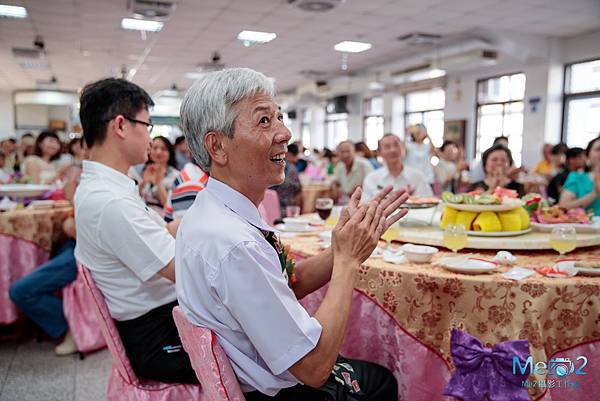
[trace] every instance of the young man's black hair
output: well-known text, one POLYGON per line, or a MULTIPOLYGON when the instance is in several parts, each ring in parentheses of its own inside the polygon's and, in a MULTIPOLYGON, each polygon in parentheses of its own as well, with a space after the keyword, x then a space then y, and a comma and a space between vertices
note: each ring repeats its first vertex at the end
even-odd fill
POLYGON ((135 119, 135 115, 140 111, 152 107, 154 103, 149 94, 142 88, 124 79, 108 78, 86 85, 83 89, 80 100, 80 118, 86 143, 89 149, 96 144, 101 144, 106 136, 106 129, 108 122, 120 114, 129 120, 135 119))

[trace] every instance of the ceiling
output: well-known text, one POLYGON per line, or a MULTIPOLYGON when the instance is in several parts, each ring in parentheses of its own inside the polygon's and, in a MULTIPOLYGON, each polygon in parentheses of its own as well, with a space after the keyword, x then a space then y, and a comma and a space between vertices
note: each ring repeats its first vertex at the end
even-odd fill
POLYGON ((303 70, 323 71, 331 74, 341 74, 341 54, 333 50, 333 45, 343 40, 357 40, 373 43, 373 49, 359 54, 350 54, 348 60, 349 71, 362 69, 408 56, 419 50, 397 41, 397 37, 415 31, 442 35, 446 42, 469 36, 473 32, 489 31, 555 37, 569 37, 600 28, 600 0, 347 0, 332 11, 315 14, 300 10, 288 4, 286 0, 175 0, 176 8, 160 33, 147 33, 145 40, 138 31, 127 31, 120 28, 121 18, 128 16, 126 0, 0 0, 0 3, 26 6, 30 17, 23 20, 0 18, 0 90, 30 89, 36 87, 36 81, 57 77, 57 89, 76 90, 88 82, 104 77, 118 75, 122 65, 138 69, 132 80, 153 93, 175 84, 184 90, 193 83, 183 77, 186 72, 194 71, 198 64, 209 62, 213 51, 219 51, 226 66, 243 66, 253 68, 275 78, 280 91, 293 88, 307 79, 299 72, 303 70), (49 70, 23 69, 11 53, 11 47, 32 47, 36 33, 44 38, 49 70), (245 47, 235 38, 242 29, 276 32, 278 37, 268 44, 245 47))

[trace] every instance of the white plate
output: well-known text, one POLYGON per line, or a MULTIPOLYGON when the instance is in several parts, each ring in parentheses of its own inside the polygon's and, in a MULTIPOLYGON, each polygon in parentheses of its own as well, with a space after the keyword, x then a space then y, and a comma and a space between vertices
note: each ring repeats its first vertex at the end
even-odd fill
POLYGON ((516 199, 497 205, 490 205, 468 204, 461 204, 443 203, 447 207, 452 208, 457 210, 475 212, 482 212, 489 211, 496 212, 507 211, 515 209, 522 206, 522 201, 516 199))
POLYGON ((484 260, 476 258, 464 258, 458 257, 456 258, 448 258, 448 261, 444 263, 440 263, 444 268, 450 271, 466 274, 478 274, 489 273, 494 271, 498 268, 497 264, 491 261, 484 260))
POLYGON ((600 233, 600 222, 596 221, 591 224, 560 223, 556 224, 547 224, 543 223, 531 222, 531 226, 537 231, 544 232, 551 232, 553 228, 558 227, 571 227, 575 228, 576 232, 583 233, 600 233))
POLYGON ((40 196, 52 188, 53 187, 49 185, 33 184, 9 184, 5 185, 0 185, 0 196, 23 197, 33 197, 40 196))
POLYGON ((274 227, 278 230, 282 232, 303 233, 319 232, 322 229, 310 226, 309 226, 302 229, 292 229, 288 227, 287 228, 285 224, 278 224, 274 227))
POLYGON ((532 231, 532 228, 528 228, 528 229, 516 231, 506 231, 494 232, 472 231, 466 231, 467 235, 473 236, 486 237, 508 237, 517 236, 521 235, 526 234, 532 231))
POLYGON ((555 267, 560 268, 566 269, 573 268, 577 271, 577 275, 596 276, 600 276, 600 268, 583 268, 575 267, 575 259, 565 259, 555 263, 555 267))
POLYGON ((28 207, 39 209, 53 208, 56 201, 52 200, 34 200, 29 203, 28 207))

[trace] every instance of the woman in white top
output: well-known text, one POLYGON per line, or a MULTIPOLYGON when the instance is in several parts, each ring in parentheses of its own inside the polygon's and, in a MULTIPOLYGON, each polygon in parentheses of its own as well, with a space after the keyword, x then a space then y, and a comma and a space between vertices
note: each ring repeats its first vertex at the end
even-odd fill
POLYGON ((174 180, 178 176, 179 172, 176 168, 176 164, 174 148, 168 139, 162 136, 158 136, 153 139, 148 162, 145 165, 141 175, 133 173, 134 177, 138 180, 138 188, 141 196, 147 205, 159 213, 162 217, 164 213, 163 209, 169 198, 170 192, 173 187, 174 180))
POLYGON ((431 161, 432 154, 435 154, 436 150, 427 132, 426 127, 422 124, 416 124, 411 126, 407 129, 408 137, 406 141, 406 157, 404 161, 405 165, 418 169, 424 174, 429 184, 434 183, 434 173, 431 161), (425 143, 425 139, 428 139, 429 143, 425 143))
POLYGON ((53 131, 43 131, 38 136, 35 143, 35 154, 31 156, 27 156, 24 160, 22 166, 22 175, 31 177, 31 182, 37 184, 44 184, 53 182, 59 176, 60 172, 54 162, 60 157, 61 149, 61 144, 57 134, 53 131))

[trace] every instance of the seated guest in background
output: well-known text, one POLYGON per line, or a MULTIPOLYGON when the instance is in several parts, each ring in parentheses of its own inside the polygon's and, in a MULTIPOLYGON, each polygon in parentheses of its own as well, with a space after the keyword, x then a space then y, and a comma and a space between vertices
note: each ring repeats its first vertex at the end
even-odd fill
POLYGON ((559 200, 563 185, 567 179, 570 172, 572 171, 576 172, 585 170, 586 164, 586 157, 585 150, 578 147, 567 149, 566 156, 566 161, 562 170, 550 180, 547 189, 547 195, 555 201, 559 200))
POLYGON ((369 173, 364 180, 363 189, 363 199, 370 199, 378 192, 385 187, 391 186, 395 189, 404 189, 412 195, 423 197, 432 196, 432 190, 423 173, 419 170, 403 164, 404 150, 402 141, 395 135, 391 133, 386 133, 379 141, 379 152, 384 161, 384 166, 369 173))
POLYGON ((174 145, 175 158, 176 162, 176 168, 179 170, 183 169, 186 164, 191 162, 191 159, 188 147, 184 136, 183 135, 176 138, 174 145))
POLYGON ((1 149, 5 156, 5 163, 3 168, 6 172, 11 173, 15 171, 15 167, 19 164, 17 148, 17 141, 13 138, 7 138, 2 141, 1 145, 1 149))
POLYGON ((365 177, 374 169, 366 159, 356 156, 353 143, 350 141, 343 141, 338 145, 337 150, 339 157, 339 161, 335 167, 334 172, 334 180, 331 191, 333 199, 340 204, 346 204, 349 198, 356 188, 363 185, 365 177))
POLYGON ((467 169, 468 165, 464 159, 464 154, 463 149, 458 147, 454 142, 446 140, 442 145, 437 153, 439 160, 438 164, 433 168, 436 176, 436 180, 440 185, 442 191, 458 192, 461 176, 461 172, 467 169))
POLYGON ((551 156, 551 152, 554 145, 547 143, 545 143, 542 148, 542 154, 543 158, 536 165, 533 172, 535 174, 549 178, 556 174, 555 167, 552 163, 551 156))
POLYGON ((83 172, 74 200, 77 231, 76 259, 90 269, 92 277, 105 298, 110 313, 115 323, 135 374, 144 379, 165 382, 196 383, 197 379, 187 355, 182 348, 177 329, 172 318, 172 309, 177 304, 175 290, 174 237, 179 220, 168 224, 153 210, 146 206, 136 190, 135 182, 126 174, 132 165, 146 162, 148 156, 150 117, 148 108, 154 104, 151 98, 141 87, 123 79, 108 78, 88 85, 82 91, 80 102, 80 118, 86 143, 90 150, 90 160, 83 161, 83 172))
POLYGON ((54 161, 60 158, 61 150, 61 144, 57 134, 53 131, 44 131, 40 133, 35 142, 35 155, 25 157, 21 167, 22 175, 31 177, 31 183, 42 184, 50 183, 59 177, 59 172, 54 161))
MULTIPOLYGON (((479 182, 484 180, 486 174, 484 170, 482 161, 480 161, 475 164, 471 167, 469 174, 469 179, 471 183, 479 182)), ((508 148, 508 137, 503 136, 499 136, 494 139, 492 147, 498 144, 502 145, 508 148)))
POLYGON ((6 184, 10 182, 12 178, 10 172, 5 169, 6 161, 5 153, 1 150, 0 151, 0 184, 6 184))
POLYGON ((372 165, 373 169, 377 169, 381 167, 381 165, 377 159, 374 152, 363 142, 357 142, 355 145, 355 152, 357 156, 367 159, 372 165))
POLYGON ((486 193, 493 193, 496 187, 500 187, 515 190, 520 196, 524 196, 524 186, 510 178, 507 173, 513 164, 512 154, 508 148, 500 144, 496 144, 484 152, 482 156, 482 163, 485 173, 485 179, 479 182, 473 183, 469 191, 477 190, 481 190, 486 193))
POLYGON ((323 151, 322 155, 323 161, 326 166, 326 175, 333 175, 335 166, 338 160, 337 159, 337 155, 331 150, 327 148, 324 148, 323 151))
POLYGON ((306 168, 308 164, 308 162, 305 158, 304 152, 305 150, 304 146, 302 142, 302 141, 299 140, 292 143, 298 147, 298 156, 295 165, 298 172, 299 173, 303 173, 306 168))
MULTIPOLYGON (((71 215, 63 222, 63 231, 67 237, 67 241, 56 248, 53 252, 53 256, 49 261, 38 267, 31 273, 14 282, 9 289, 10 298, 24 314, 37 324, 43 331, 53 338, 58 338, 64 335, 63 341, 55 347, 55 353, 60 356, 67 355, 77 352, 77 346, 69 331, 68 325, 63 312, 62 298, 55 294, 76 279, 77 271, 74 254, 76 234, 76 228, 74 219, 71 215)), ((64 187, 65 198, 72 202, 75 189, 79 183, 78 174, 70 174, 64 187)), ((86 151, 82 150, 82 158, 87 158, 86 151)))
POLYGON ((157 136, 152 141, 149 159, 145 165, 141 175, 136 175, 137 169, 130 169, 129 173, 137 180, 139 193, 146 204, 162 215, 164 207, 168 200, 169 194, 173 187, 174 181, 179 172, 176 168, 176 161, 173 146, 168 139, 162 136, 157 136))
POLYGON ((574 171, 570 172, 561 192, 559 206, 569 209, 576 208, 592 209, 595 216, 600 216, 600 136, 588 143, 586 150, 586 154, 589 168, 589 172, 574 171))
POLYGON ((301 206, 302 194, 302 185, 299 178, 298 171, 296 170, 295 163, 297 161, 299 150, 296 144, 293 143, 288 145, 286 154, 285 173, 285 178, 283 183, 274 188, 277 192, 279 197, 281 216, 286 218, 286 206, 301 206))
POLYGON ((193 203, 198 192, 204 189, 208 180, 208 174, 203 171, 200 167, 193 163, 187 163, 174 181, 173 185, 173 189, 164 210, 164 217, 165 221, 170 222, 177 218, 182 217, 185 212, 193 203))
POLYGON ((35 154, 35 149, 36 137, 30 132, 26 132, 28 133, 23 134, 20 141, 19 148, 20 156, 19 154, 19 159, 21 163, 25 157, 30 156, 35 154))
POLYGON ((194 324, 211 329, 230 360, 247 400, 348 400, 389 401, 397 398, 397 384, 391 372, 375 364, 338 357, 346 329, 353 290, 359 266, 373 251, 381 234, 404 213, 388 217, 407 198, 400 190, 391 194, 389 187, 366 205, 359 205, 361 190, 357 189, 333 232, 332 247, 320 255, 299 261, 293 273, 287 270, 277 236, 261 218, 257 209, 267 188, 283 182, 286 162, 282 159, 291 134, 284 124, 280 109, 273 99, 273 84, 265 75, 248 69, 235 68, 206 74, 185 95, 181 109, 182 126, 194 158, 210 176, 207 185, 184 216, 177 237, 176 260, 177 294, 186 317, 194 324), (330 282, 325 298, 312 318, 297 300, 330 282), (358 396, 351 384, 352 380, 361 390, 358 396))
POLYGON ((407 129, 408 137, 405 143, 406 154, 404 164, 408 166, 419 170, 424 174, 428 184, 433 184, 435 178, 431 162, 431 158, 436 152, 436 150, 431 139, 428 134, 426 127, 422 124, 414 124, 407 129))

